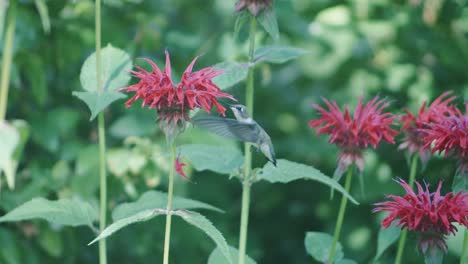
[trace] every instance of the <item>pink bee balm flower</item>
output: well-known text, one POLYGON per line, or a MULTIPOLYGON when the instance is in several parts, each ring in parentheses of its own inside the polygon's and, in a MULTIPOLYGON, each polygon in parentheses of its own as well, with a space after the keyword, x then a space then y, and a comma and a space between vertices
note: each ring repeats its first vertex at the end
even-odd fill
POLYGON ((212 79, 221 74, 221 71, 210 67, 193 72, 193 67, 198 57, 196 57, 186 69, 179 84, 174 84, 171 75, 171 67, 170 56, 166 49, 166 64, 163 72, 152 60, 145 59, 152 67, 152 71, 149 72, 138 66, 136 71, 132 71, 133 76, 140 80, 136 84, 121 88, 127 92, 136 92, 125 104, 128 108, 137 100, 142 99, 142 107, 156 108, 160 122, 160 126, 167 136, 175 136, 179 131, 179 125, 183 130, 186 121, 189 121, 188 111, 197 108, 203 109, 209 113, 214 106, 219 114, 225 115, 226 108, 218 102, 218 98, 226 98, 235 100, 231 95, 223 92, 217 85, 213 83, 212 79))
POLYGON ((458 194, 448 193, 443 197, 440 192, 443 183, 440 182, 437 189, 434 193, 430 193, 427 184, 425 189, 416 181, 418 191, 417 195, 407 183, 400 179, 398 182, 405 189, 406 193, 403 197, 392 195, 386 196, 392 200, 376 203, 373 212, 386 211, 390 213, 382 222, 383 227, 388 228, 392 222, 397 221, 397 226, 418 232, 420 236, 420 248, 424 254, 428 247, 436 246, 446 252, 447 248, 444 239, 445 235, 455 234, 458 229, 452 224, 456 222, 467 227, 468 227, 468 193, 459 192, 458 194))
POLYGON ((329 142, 338 145, 342 151, 339 158, 338 174, 343 173, 353 162, 362 171, 364 168, 364 163, 362 157, 362 151, 369 146, 376 148, 382 139, 393 144, 394 144, 394 138, 399 132, 391 128, 394 122, 395 118, 391 113, 383 113, 383 110, 390 105, 377 97, 363 105, 362 96, 352 116, 347 105, 343 113, 336 103, 323 99, 329 110, 327 110, 317 105, 312 106, 320 113, 321 117, 309 122, 310 127, 315 128, 318 135, 323 134, 327 134, 331 135, 329 142))
POLYGON ((419 153, 421 160, 425 163, 429 158, 429 151, 424 148, 424 142, 422 138, 425 132, 420 129, 428 128, 428 124, 439 122, 441 119, 454 113, 454 107, 450 105, 456 98, 456 96, 447 97, 453 92, 447 91, 439 96, 430 106, 426 108, 428 102, 424 102, 416 115, 407 110, 405 115, 400 118, 402 125, 401 131, 405 134, 405 137, 402 144, 400 144, 399 149, 407 149, 410 154, 419 153))

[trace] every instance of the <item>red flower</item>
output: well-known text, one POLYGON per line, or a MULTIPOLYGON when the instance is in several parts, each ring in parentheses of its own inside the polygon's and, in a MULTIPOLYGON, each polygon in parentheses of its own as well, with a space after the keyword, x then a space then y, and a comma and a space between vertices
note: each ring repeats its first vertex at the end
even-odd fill
POLYGON ((464 116, 458 108, 454 108, 454 112, 449 115, 451 116, 443 116, 436 122, 430 123, 426 123, 427 127, 426 129, 421 129, 424 133, 422 140, 426 149, 428 149, 432 146, 432 153, 439 152, 445 152, 445 156, 447 157, 451 155, 461 160, 465 160, 468 156, 468 103, 465 106, 467 110, 464 116))
POLYGON ((406 111, 406 115, 403 115, 400 119, 402 123, 402 127, 401 130, 406 134, 404 141, 399 147, 399 149, 408 149, 409 154, 419 153, 422 161, 426 163, 429 157, 429 152, 424 147, 424 143, 422 140, 424 133, 421 129, 427 128, 429 124, 438 122, 445 117, 454 113, 454 107, 449 104, 456 99, 456 96, 447 97, 453 92, 447 91, 442 94, 426 109, 427 102, 424 102, 420 108, 416 116, 408 110, 406 111))
POLYGON ((402 197, 393 195, 386 196, 394 200, 376 203, 373 212, 388 211, 389 215, 382 221, 382 226, 387 228, 398 218, 397 226, 418 232, 421 236, 421 248, 424 253, 430 245, 436 245, 446 252, 447 248, 443 236, 453 234, 458 230, 452 223, 457 222, 462 225, 468 227, 468 193, 464 193, 460 192, 456 194, 448 193, 444 196, 439 193, 443 183, 440 182, 437 189, 434 193, 430 193, 427 184, 425 191, 418 182, 416 182, 418 191, 417 195, 407 183, 400 179, 398 182, 406 190, 406 194, 402 197))
POLYGON ((189 121, 188 111, 196 108, 202 108, 209 113, 214 106, 219 114, 224 115, 226 110, 218 101, 218 98, 226 98, 236 100, 230 95, 224 92, 211 80, 222 72, 211 67, 205 68, 195 72, 191 72, 198 57, 195 58, 187 68, 182 76, 181 82, 177 85, 173 83, 171 75, 171 65, 168 51, 166 49, 166 63, 164 71, 161 71, 155 63, 148 59, 144 59, 152 66, 153 70, 149 72, 138 66, 136 71, 132 71, 133 76, 140 80, 138 83, 121 89, 127 92, 135 92, 135 95, 125 103, 129 108, 135 100, 142 99, 142 107, 156 108, 160 120, 162 120, 161 127, 166 133, 166 135, 178 132, 177 126, 181 125, 182 129, 185 127, 185 121, 189 121))
POLYGON ((394 122, 395 117, 389 113, 381 113, 389 104, 376 97, 364 105, 361 97, 352 117, 347 105, 343 113, 336 103, 323 99, 329 110, 328 111, 317 105, 312 106, 318 110, 321 116, 320 118, 310 121, 309 125, 313 128, 317 129, 317 134, 330 134, 329 143, 337 144, 343 151, 340 155, 338 169, 342 172, 346 170, 349 165, 355 163, 362 172, 364 165, 362 158, 362 150, 370 146, 376 148, 382 139, 394 144, 394 138, 399 132, 390 127, 394 122))
POLYGON ((189 180, 188 176, 187 176, 183 170, 183 167, 187 164, 180 162, 180 156, 178 156, 176 160, 174 165, 175 167, 175 169, 179 175, 183 177, 184 179, 189 180))

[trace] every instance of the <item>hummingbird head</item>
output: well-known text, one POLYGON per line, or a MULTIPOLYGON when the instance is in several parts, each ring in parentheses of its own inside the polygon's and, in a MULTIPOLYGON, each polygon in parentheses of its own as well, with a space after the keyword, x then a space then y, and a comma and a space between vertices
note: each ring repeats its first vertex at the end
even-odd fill
POLYGON ((234 114, 237 120, 245 120, 250 118, 249 114, 248 114, 246 106, 238 104, 234 105, 230 105, 230 107, 234 114))

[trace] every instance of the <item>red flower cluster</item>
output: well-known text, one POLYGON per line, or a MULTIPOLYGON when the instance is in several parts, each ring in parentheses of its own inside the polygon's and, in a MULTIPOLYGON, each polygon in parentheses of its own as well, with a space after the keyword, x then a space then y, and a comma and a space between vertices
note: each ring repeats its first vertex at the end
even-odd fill
POLYGON ((161 71, 155 63, 148 59, 144 59, 154 68, 149 72, 136 65, 137 71, 132 71, 133 76, 140 80, 138 83, 121 89, 127 92, 135 92, 135 95, 125 103, 129 108, 135 100, 142 99, 142 107, 156 108, 158 113, 159 119, 165 121, 161 126, 166 132, 172 132, 178 126, 180 121, 184 128, 185 121, 189 120, 188 114, 188 110, 198 108, 202 108, 209 113, 214 105, 217 112, 224 116, 226 109, 216 100, 219 98, 226 98, 235 100, 232 96, 226 93, 222 92, 220 88, 213 83, 212 79, 222 72, 211 67, 205 68, 195 72, 191 72, 198 57, 195 58, 187 68, 182 76, 181 82, 177 85, 173 83, 171 75, 171 65, 168 51, 166 51, 166 63, 164 71, 161 71))
POLYGON ((445 116, 436 122, 427 124, 428 128, 420 130, 425 133, 422 139, 425 144, 424 147, 428 149, 432 146, 432 153, 439 152, 445 152, 445 157, 451 155, 461 160, 465 160, 468 156, 468 104, 466 104, 466 113, 464 116, 459 109, 455 108, 454 109, 450 116, 445 116))
POLYGON ((390 127, 394 122, 395 117, 389 113, 383 113, 383 110, 390 104, 376 97, 363 106, 363 98, 360 99, 352 117, 347 106, 343 113, 336 103, 323 99, 329 110, 327 110, 317 105, 312 106, 320 113, 321 117, 309 122, 310 127, 317 129, 317 134, 331 134, 329 142, 338 145, 342 150, 339 160, 339 170, 343 171, 354 162, 362 172, 364 166, 362 158, 362 150, 370 146, 376 148, 382 139, 394 144, 394 138, 399 132, 390 127))
POLYGON ((400 119, 402 123, 402 132, 406 134, 404 141, 399 147, 399 149, 407 149, 410 154, 419 153, 420 157, 423 162, 427 162, 429 155, 429 151, 424 146, 424 142, 422 138, 425 132, 420 130, 427 128, 430 124, 439 122, 444 118, 454 113, 454 108, 451 104, 456 98, 456 96, 447 97, 453 92, 449 91, 442 94, 426 109, 427 102, 424 102, 416 116, 407 110, 405 115, 403 115, 400 119))
POLYGON ((429 192, 427 183, 425 191, 417 181, 418 194, 413 191, 407 183, 400 179, 399 182, 406 191, 406 193, 403 197, 392 195, 386 196, 394 200, 376 203, 373 212, 388 211, 389 215, 382 221, 382 226, 387 228, 398 218, 398 226, 419 232, 422 236, 421 243, 421 248, 424 253, 429 245, 436 245, 446 252, 447 248, 443 238, 444 235, 454 234, 457 230, 453 223, 457 222, 462 225, 468 227, 468 193, 464 193, 460 192, 456 194, 448 193, 443 197, 440 193, 442 183, 439 183, 437 190, 433 193, 429 192))
POLYGON ((183 170, 183 168, 186 164, 180 161, 180 156, 178 156, 175 161, 175 164, 174 164, 176 172, 185 179, 188 180, 190 179, 188 177, 183 170))

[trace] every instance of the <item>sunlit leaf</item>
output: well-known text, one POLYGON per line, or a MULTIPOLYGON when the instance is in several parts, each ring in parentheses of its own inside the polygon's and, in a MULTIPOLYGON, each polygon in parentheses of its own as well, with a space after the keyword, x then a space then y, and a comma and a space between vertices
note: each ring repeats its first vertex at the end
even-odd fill
POLYGON ((139 222, 147 221, 159 215, 167 213, 165 209, 150 209, 149 210, 141 211, 135 214, 125 218, 119 219, 121 220, 116 221, 103 230, 95 239, 88 244, 90 245, 96 242, 109 236, 123 228, 131 224, 139 222))
POLYGON ((265 30, 272 38, 275 41, 279 40, 279 32, 277 19, 273 8, 267 8, 259 14, 257 18, 258 22, 262 25, 265 30))
MULTIPOLYGON (((328 260, 333 240, 332 236, 326 233, 318 232, 307 232, 305 238, 305 246, 307 253, 311 256, 316 260, 322 263, 326 263, 328 260)), ((344 254, 343 253, 341 244, 338 242, 336 247, 335 256, 335 263, 339 263, 340 260, 343 259, 344 254)))
POLYGON ((97 220, 97 211, 87 203, 82 201, 65 199, 53 201, 42 198, 34 198, 34 199, 19 206, 0 218, 0 222, 7 222, 37 219, 43 219, 55 224, 74 226, 86 225, 91 226, 94 221, 97 220))
MULTIPOLYGON (((135 202, 120 204, 113 210, 112 217, 114 221, 129 217, 136 214, 141 211, 156 208, 165 208, 167 204, 167 193, 160 192, 156 191, 147 191, 135 202)), ((172 203, 172 210, 183 209, 205 209, 217 211, 222 213, 222 210, 208 204, 198 201, 180 197, 174 196, 172 203)))
MULTIPOLYGON (((227 264, 229 263, 219 247, 212 251, 212 252, 209 257, 207 264, 227 264)), ((238 263, 238 256, 239 252, 236 248, 232 247, 229 247, 230 252, 233 263, 238 263)), ((256 264, 256 262, 248 256, 246 254, 245 259, 245 263, 248 264, 256 264)))
POLYGON ((220 146, 197 144, 191 144, 189 145, 183 145, 179 147, 177 151, 185 158, 189 160, 191 165, 198 171, 208 170, 223 174, 229 174, 235 172, 243 163, 244 159, 241 151, 237 148, 224 146, 220 146))
POLYGON ((388 228, 385 228, 381 227, 378 235, 377 246, 377 251, 376 255, 374 259, 377 260, 385 251, 387 249, 394 243, 397 241, 400 236, 401 230, 401 228, 392 223, 388 228))
POLYGON ((19 120, 15 120, 9 123, 7 122, 0 122, 0 176, 3 171, 6 178, 7 185, 10 189, 14 189, 15 185, 15 178, 16 172, 20 157, 23 151, 24 146, 29 138, 30 129, 28 125, 25 121, 19 120))
POLYGON ((214 78, 212 81, 222 89, 226 89, 233 86, 242 81, 247 77, 249 67, 248 64, 235 62, 230 62, 226 61, 212 66, 217 69, 221 69, 223 71, 222 74, 214 78))
POLYGON ((227 260, 229 264, 233 264, 229 247, 220 231, 206 218, 202 215, 198 213, 184 210, 178 210, 174 214, 179 216, 189 223, 197 227, 207 234, 216 244, 219 249, 224 256, 227 260))
POLYGON ((96 91, 84 92, 76 92, 76 91, 72 94, 77 97, 86 103, 91 112, 90 120, 92 120, 102 111, 109 105, 113 102, 119 99, 127 97, 123 94, 115 91, 106 91, 100 92, 96 91))
POLYGON ((265 46, 259 48, 255 50, 254 60, 256 63, 264 61, 267 62, 280 64, 297 58, 310 52, 303 49, 293 47, 283 46, 265 46))
POLYGON ((333 188, 338 191, 342 193, 352 202, 356 204, 360 204, 347 192, 346 192, 340 184, 331 178, 325 175, 318 170, 313 167, 306 165, 282 159, 277 161, 277 167, 274 167, 271 163, 267 163, 263 169, 258 173, 258 178, 272 183, 289 183, 289 182, 301 179, 317 181, 333 188))

